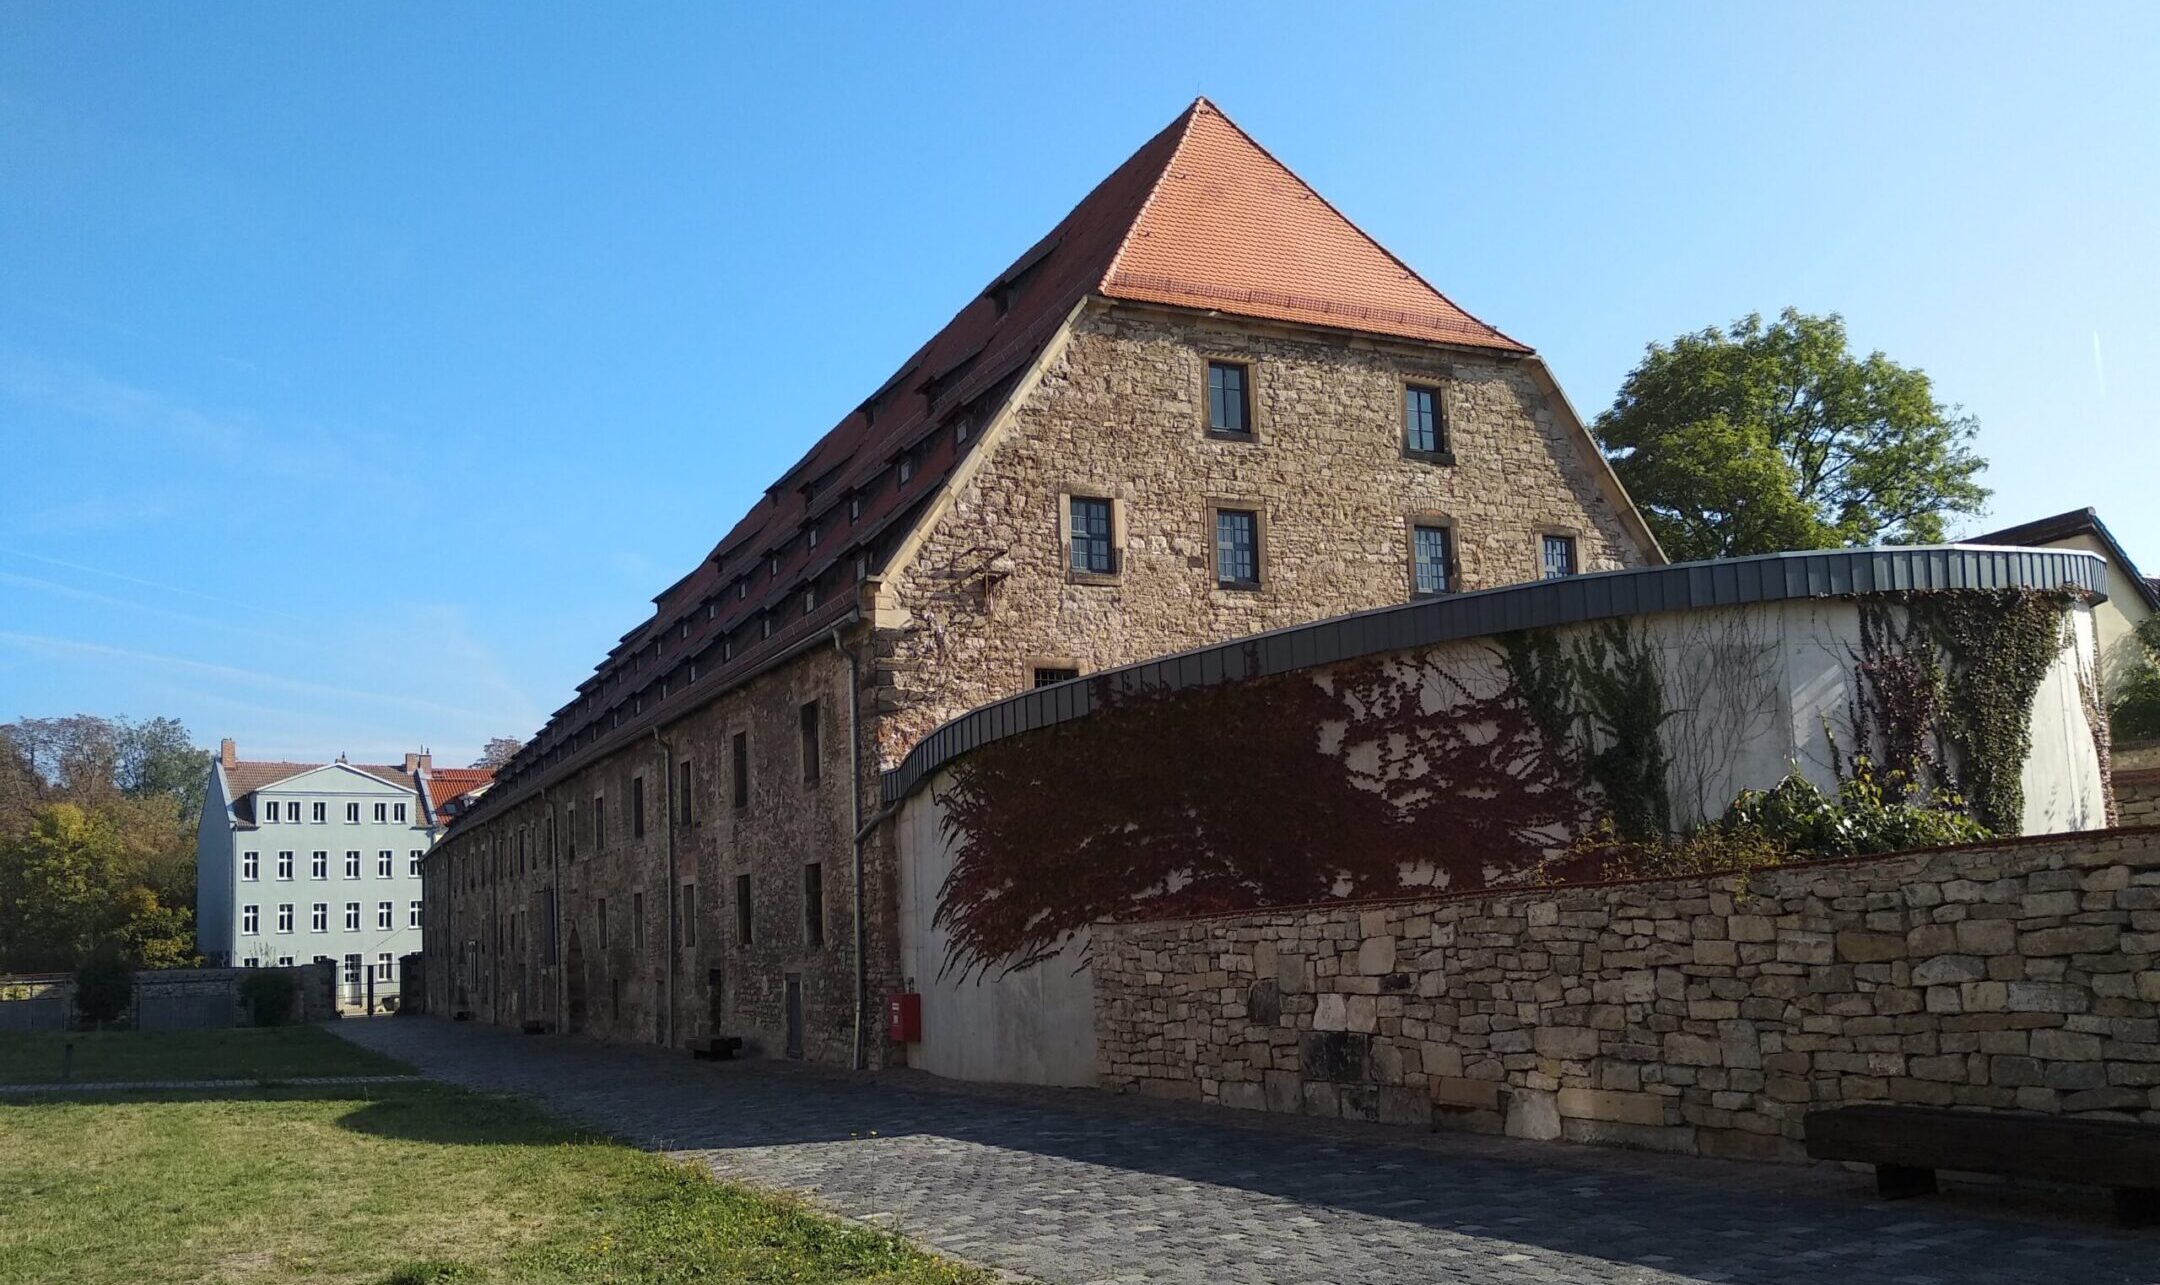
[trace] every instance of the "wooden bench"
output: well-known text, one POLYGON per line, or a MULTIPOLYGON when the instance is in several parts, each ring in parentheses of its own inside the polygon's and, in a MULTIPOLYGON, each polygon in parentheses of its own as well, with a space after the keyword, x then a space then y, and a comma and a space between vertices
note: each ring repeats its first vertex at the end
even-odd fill
POLYGON ((1806 1153, 1813 1158, 1874 1164, 1879 1195, 1888 1200, 1935 1192, 1937 1169, 2027 1177, 2112 1189, 2117 1220, 2127 1228, 2160 1224, 2160 1127, 2136 1122, 1905 1106, 1862 1105, 1808 1113, 1805 1119, 1806 1153))
POLYGON ((690 1039, 688 1046, 695 1060, 728 1060, 733 1058, 743 1045, 741 1037, 712 1035, 690 1039))

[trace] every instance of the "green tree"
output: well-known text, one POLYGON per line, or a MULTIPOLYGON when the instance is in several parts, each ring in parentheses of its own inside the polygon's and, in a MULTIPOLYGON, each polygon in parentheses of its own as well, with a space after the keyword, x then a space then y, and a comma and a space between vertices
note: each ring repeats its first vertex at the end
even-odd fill
POLYGON ((194 963, 192 914, 188 909, 164 902, 146 882, 149 863, 110 815, 90 812, 68 801, 37 805, 26 830, 0 837, 0 971, 54 971, 72 968, 102 943, 122 950, 132 960, 158 966, 181 966, 194 963))
POLYGON ((1975 481, 1986 463, 1970 449, 1977 422, 1935 398, 1927 376, 1875 352, 1860 358, 1851 351, 1840 316, 1808 316, 1788 307, 1773 324, 1753 313, 1722 330, 1711 328, 1651 346, 1592 430, 1656 536, 1676 561, 1798 549, 1943 540, 1946 514, 1978 514, 1989 492, 1975 481))
POLYGON ((2112 737, 2118 742, 2160 740, 2160 616, 2152 616, 2139 623, 2135 636, 2117 645, 2128 650, 2109 715, 2112 737))

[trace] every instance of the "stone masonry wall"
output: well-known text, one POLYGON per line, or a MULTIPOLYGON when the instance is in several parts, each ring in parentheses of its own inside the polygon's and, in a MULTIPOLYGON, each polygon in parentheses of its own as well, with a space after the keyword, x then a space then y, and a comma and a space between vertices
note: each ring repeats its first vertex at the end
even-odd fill
POLYGON ((1641 565, 1647 560, 1598 489, 1593 469, 1522 363, 1435 349, 1305 337, 1239 322, 1123 308, 1083 315, 1067 347, 997 441, 908 565, 890 569, 879 603, 879 757, 886 768, 944 720, 1027 688, 1038 664, 1092 672, 1243 635, 1405 601, 1412 597, 1411 520, 1452 526, 1463 587, 1474 589, 1538 579, 1541 534, 1574 534, 1583 571, 1641 565), (1061 517, 1071 495, 1113 499, 1121 558, 1115 576, 1076 576, 1070 571, 1061 517), (1261 587, 1221 590, 1212 576, 1211 503, 1261 512, 1261 587), (1225 358, 1251 363, 1253 440, 1224 440, 1205 432, 1206 363, 1225 358), (1446 408, 1453 463, 1408 457, 1402 447, 1404 382, 1439 386, 1446 408))
POLYGON ((1098 927, 1094 937, 1098 1066, 1103 1086, 1234 1106, 1753 1158, 1801 1159, 1802 1117, 1811 1109, 1880 1101, 2071 1115, 2115 1113, 2160 1122, 2160 829, 2097 832, 1727 876, 1098 927))
POLYGON ((2140 825, 2160 825, 2160 744, 2147 742, 2114 745, 2111 758, 2113 790, 2120 824, 2127 826, 2140 825))

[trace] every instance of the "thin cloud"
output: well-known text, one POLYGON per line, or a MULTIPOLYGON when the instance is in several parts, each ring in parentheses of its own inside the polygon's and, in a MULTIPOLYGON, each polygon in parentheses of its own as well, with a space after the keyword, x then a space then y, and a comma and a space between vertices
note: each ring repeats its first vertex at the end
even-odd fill
POLYGON ((10 585, 68 599, 181 621, 205 627, 235 631, 256 639, 263 639, 295 646, 305 645, 299 639, 270 633, 238 622, 193 614, 130 599, 121 598, 58 582, 0 570, 0 585, 10 585))
POLYGON ((187 587, 164 583, 110 570, 0 546, 0 554, 74 571, 107 577, 114 580, 164 592, 304 623, 310 623, 306 617, 252 602, 215 595, 187 587))
POLYGON ((221 679, 312 696, 327 696, 369 704, 394 706, 435 715, 494 722, 502 720, 501 711, 484 711, 451 706, 389 693, 348 688, 244 668, 66 638, 0 630, 0 642, 46 656, 77 656, 135 664, 157 665, 184 672, 216 676, 221 679))
POLYGON ((239 425, 207 415, 171 396, 116 381, 82 365, 56 362, 10 346, 0 346, 0 394, 20 403, 56 411, 111 428, 158 436, 188 446, 235 454, 244 450, 247 434, 239 425))

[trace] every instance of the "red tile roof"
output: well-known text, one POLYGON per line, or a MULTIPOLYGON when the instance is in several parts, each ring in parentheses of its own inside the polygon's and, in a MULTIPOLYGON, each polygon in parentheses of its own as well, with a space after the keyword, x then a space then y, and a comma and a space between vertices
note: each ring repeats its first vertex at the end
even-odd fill
POLYGON ((437 816, 442 815, 444 806, 476 789, 489 785, 495 776, 491 769, 428 769, 427 780, 430 806, 437 816))
POLYGON ((340 759, 332 763, 241 760, 223 766, 237 823, 244 825, 254 825, 253 796, 255 792, 300 774, 338 763, 408 789, 418 789, 401 765, 344 763, 340 759))
POLYGON ((520 782, 539 782, 681 710, 692 691, 721 690, 844 619, 853 607, 859 558, 872 576, 981 433, 959 440, 958 426, 982 427, 1082 300, 1099 295, 1521 354, 1531 351, 1460 310, 1366 236, 1202 98, 1101 181, 1052 231, 994 279, 857 409, 821 438, 722 539, 701 565, 657 596, 653 618, 630 632, 497 778, 505 786, 476 807, 521 797, 520 782), (912 473, 903 483, 896 468, 904 458, 912 473))

